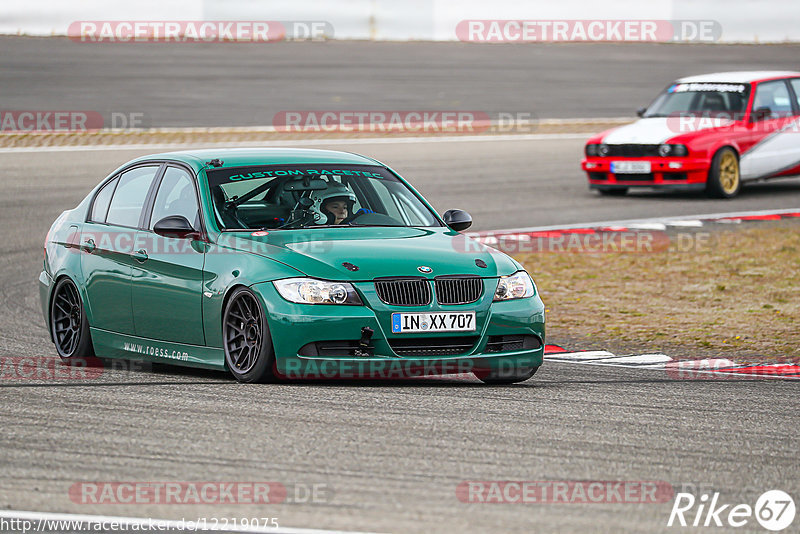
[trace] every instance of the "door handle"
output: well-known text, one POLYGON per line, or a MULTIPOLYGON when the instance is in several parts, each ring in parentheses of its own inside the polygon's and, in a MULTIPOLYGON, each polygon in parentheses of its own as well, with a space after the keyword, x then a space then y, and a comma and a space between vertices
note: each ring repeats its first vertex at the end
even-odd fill
POLYGON ((83 248, 86 252, 91 253, 97 248, 93 239, 89 239, 84 242, 83 248))
POLYGON ((144 263, 148 259, 148 255, 144 249, 141 249, 132 254, 132 255, 135 260, 140 263, 144 263))

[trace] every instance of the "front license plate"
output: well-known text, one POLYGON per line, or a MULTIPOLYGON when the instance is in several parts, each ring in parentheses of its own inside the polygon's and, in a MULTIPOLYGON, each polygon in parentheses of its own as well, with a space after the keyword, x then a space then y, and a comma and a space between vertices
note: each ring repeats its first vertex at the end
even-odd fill
POLYGON ((651 172, 651 162, 627 161, 617 161, 615 162, 611 162, 610 169, 613 174, 646 174, 651 172))
POLYGON ((475 311, 470 312, 423 313, 392 313, 392 333, 427 332, 439 332, 472 331, 476 330, 476 322, 475 311))

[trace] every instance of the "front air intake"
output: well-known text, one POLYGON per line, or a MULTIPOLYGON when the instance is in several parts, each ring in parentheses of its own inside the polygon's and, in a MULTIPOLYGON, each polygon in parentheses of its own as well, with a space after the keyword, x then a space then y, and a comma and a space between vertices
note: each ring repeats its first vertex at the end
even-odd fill
POLYGON ((468 304, 477 301, 482 296, 483 290, 483 281, 480 277, 474 276, 461 276, 457 277, 437 277, 435 280, 435 288, 437 300, 440 305, 451 305, 468 304))
POLYGON ((431 303, 432 297, 431 287, 429 281, 423 278, 404 278, 402 279, 394 278, 392 279, 379 279, 374 282, 376 292, 381 301, 388 305, 397 306, 425 306, 431 303))

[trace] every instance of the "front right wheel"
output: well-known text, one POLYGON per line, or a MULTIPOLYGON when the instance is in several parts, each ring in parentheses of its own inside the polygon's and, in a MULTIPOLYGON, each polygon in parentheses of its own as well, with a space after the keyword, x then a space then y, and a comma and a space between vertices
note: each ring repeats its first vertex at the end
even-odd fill
POLYGON ((263 309, 256 295, 246 287, 239 287, 233 291, 227 302, 223 315, 223 341, 226 364, 229 370, 238 381, 248 383, 269 382, 274 380, 273 367, 275 358, 270 335, 263 309))
POLYGON ((709 196, 716 198, 731 198, 737 195, 741 188, 741 184, 739 164, 739 159, 737 154, 731 147, 724 147, 717 152, 713 158, 708 177, 706 191, 709 196))

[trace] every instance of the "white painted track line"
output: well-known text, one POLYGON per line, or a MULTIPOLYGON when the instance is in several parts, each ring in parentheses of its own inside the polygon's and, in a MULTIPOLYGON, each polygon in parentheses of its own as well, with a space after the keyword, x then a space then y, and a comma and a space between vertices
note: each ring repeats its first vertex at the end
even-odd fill
POLYGON ((126 527, 121 529, 122 533, 137 527, 136 531, 144 532, 175 531, 187 531, 192 532, 215 531, 242 533, 297 534, 368 534, 354 531, 326 530, 284 527, 233 527, 229 524, 224 526, 220 524, 215 528, 210 524, 205 528, 201 529, 187 526, 191 521, 169 520, 163 519, 60 513, 52 513, 28 511, 0 510, 0 518, 32 521, 38 523, 32 527, 32 531, 49 532, 55 532, 74 529, 64 526, 63 522, 95 525, 104 523, 108 525, 114 523, 126 527), (160 528, 152 525, 159 525, 160 528))
POLYGON ((552 360, 577 361, 586 361, 598 359, 605 359, 616 356, 612 353, 607 351, 583 351, 581 352, 565 352, 549 354, 545 354, 545 359, 552 360))

